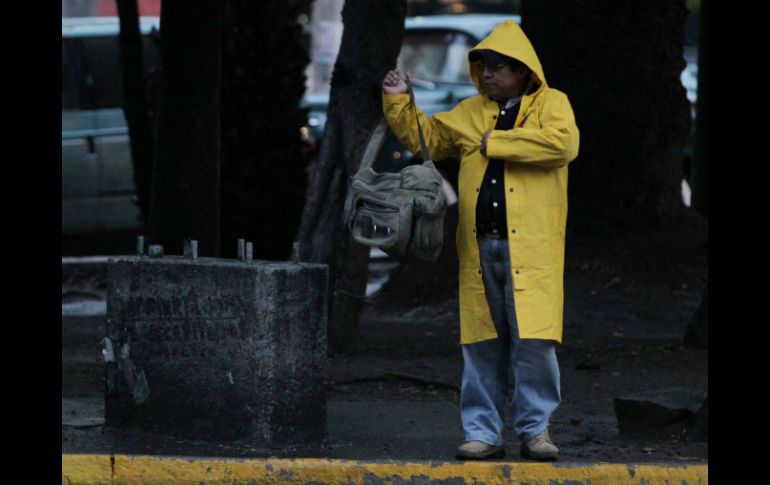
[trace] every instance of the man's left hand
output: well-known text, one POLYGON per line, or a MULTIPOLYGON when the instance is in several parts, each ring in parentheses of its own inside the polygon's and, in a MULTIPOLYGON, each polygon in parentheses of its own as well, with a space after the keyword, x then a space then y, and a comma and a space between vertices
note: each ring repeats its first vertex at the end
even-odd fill
POLYGON ((492 130, 487 130, 483 136, 482 139, 480 148, 480 152, 483 156, 487 156, 486 151, 487 147, 487 143, 490 133, 491 135, 492 130))

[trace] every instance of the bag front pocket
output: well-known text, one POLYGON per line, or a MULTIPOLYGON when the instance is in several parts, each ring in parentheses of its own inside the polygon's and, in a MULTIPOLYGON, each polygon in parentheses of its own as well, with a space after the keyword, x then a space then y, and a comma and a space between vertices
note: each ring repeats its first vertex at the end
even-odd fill
POLYGON ((351 230, 354 237, 358 242, 369 246, 384 247, 390 247, 397 243, 398 237, 400 215, 400 211, 398 207, 363 201, 359 199, 357 203, 358 207, 355 211, 355 215, 351 224, 351 230))
POLYGON ((420 254, 424 255, 426 259, 431 260, 438 257, 441 248, 443 244, 443 238, 444 234, 443 230, 444 208, 434 212, 424 211, 416 205, 414 209, 414 228, 412 240, 413 244, 418 248, 420 254))

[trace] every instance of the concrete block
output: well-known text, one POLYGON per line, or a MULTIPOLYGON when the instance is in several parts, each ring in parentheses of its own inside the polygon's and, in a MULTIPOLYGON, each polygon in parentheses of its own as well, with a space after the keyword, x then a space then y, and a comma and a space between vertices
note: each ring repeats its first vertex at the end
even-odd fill
POLYGON ((686 389, 674 388, 666 388, 615 398, 613 403, 618 422, 619 431, 622 436, 630 438, 668 438, 671 433, 681 433, 688 421, 698 410, 704 400, 704 395, 686 389))
POLYGON ((695 414, 687 423, 683 437, 687 442, 708 442, 708 396, 695 414))
POLYGON ((131 426, 192 439, 247 440, 267 447, 296 443, 322 443, 326 435, 327 325, 328 269, 326 265, 290 262, 252 261, 167 256, 158 258, 124 257, 108 261, 107 338, 104 354, 107 362, 106 419, 107 426, 131 426))

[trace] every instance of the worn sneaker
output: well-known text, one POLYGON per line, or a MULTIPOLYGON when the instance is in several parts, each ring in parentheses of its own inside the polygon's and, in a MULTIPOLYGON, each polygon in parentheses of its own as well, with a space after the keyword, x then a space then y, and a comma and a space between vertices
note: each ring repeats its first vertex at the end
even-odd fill
POLYGON ((559 451, 558 449, 551 440, 548 433, 547 427, 546 429, 530 440, 523 443, 520 451, 521 456, 531 458, 537 460, 555 460, 559 451))
POLYGON ((496 458, 503 458, 505 455, 504 445, 491 445, 482 441, 472 440, 459 445, 456 451, 456 457, 459 459, 473 459, 496 458))

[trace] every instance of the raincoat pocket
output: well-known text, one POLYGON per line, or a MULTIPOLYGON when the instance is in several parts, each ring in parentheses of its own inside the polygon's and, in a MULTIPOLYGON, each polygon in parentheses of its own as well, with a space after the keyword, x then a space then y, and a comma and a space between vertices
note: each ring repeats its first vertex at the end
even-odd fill
POLYGON ((525 274, 522 270, 518 269, 512 269, 512 278, 514 290, 521 290, 525 289, 529 287, 528 275, 525 274))

